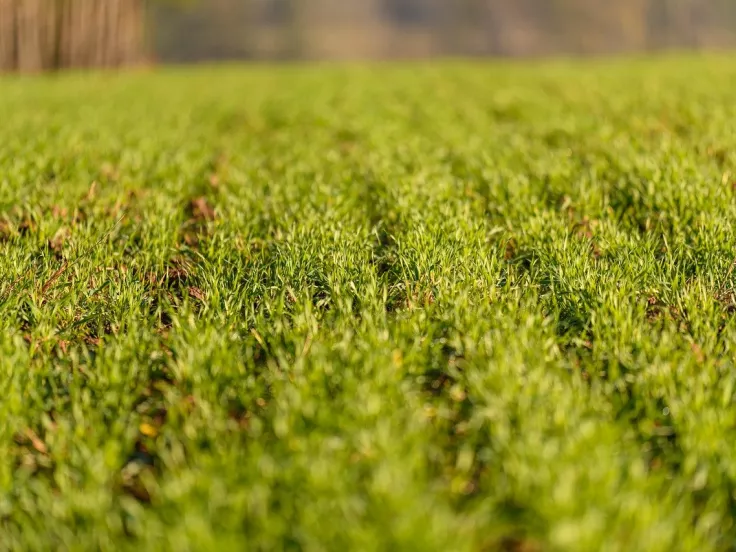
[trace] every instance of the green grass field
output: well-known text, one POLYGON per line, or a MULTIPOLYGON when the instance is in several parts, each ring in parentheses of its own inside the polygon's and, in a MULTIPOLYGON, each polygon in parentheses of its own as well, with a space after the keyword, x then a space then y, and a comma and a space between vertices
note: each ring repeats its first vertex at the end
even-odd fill
POLYGON ((725 57, 671 57, 657 60, 174 69, 123 75, 74 75, 0 80, 0 550, 262 550, 615 551, 732 550, 736 541, 736 275, 736 64, 725 57))

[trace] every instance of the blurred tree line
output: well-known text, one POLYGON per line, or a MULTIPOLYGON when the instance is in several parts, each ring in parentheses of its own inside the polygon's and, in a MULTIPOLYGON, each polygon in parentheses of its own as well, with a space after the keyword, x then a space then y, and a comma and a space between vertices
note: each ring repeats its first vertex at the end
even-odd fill
POLYGON ((154 12, 155 50, 162 59, 180 61, 226 58, 322 58, 359 57, 407 57, 431 55, 475 55, 524 56, 557 53, 588 54, 667 49, 729 48, 736 45, 736 0, 209 0, 182 7, 160 7, 154 12))
POLYGON ((0 0, 0 70, 34 71, 63 68, 117 66, 152 59, 181 62, 218 59, 277 59, 367 57, 378 58, 453 55, 531 56, 558 53, 587 54, 681 48, 728 48, 736 45, 736 0, 0 0))

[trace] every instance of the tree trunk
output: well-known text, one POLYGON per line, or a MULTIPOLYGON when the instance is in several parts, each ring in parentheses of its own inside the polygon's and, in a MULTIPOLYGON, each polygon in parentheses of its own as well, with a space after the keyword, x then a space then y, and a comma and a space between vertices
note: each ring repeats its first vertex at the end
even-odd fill
POLYGON ((143 48, 144 0, 0 0, 0 71, 35 72, 68 68, 109 67, 136 63, 141 60, 143 48))
POLYGON ((20 4, 16 13, 17 17, 16 21, 17 31, 17 50, 18 54, 17 59, 18 69, 23 72, 39 72, 43 67, 40 39, 41 30, 40 27, 41 14, 42 10, 38 0, 26 0, 20 4))
POLYGON ((305 9, 302 4, 303 0, 287 0, 288 12, 288 17, 287 32, 283 54, 286 59, 290 58, 294 59, 304 57, 306 53, 305 50, 305 23, 304 19, 305 15, 305 9))
POLYGON ((16 5, 15 0, 0 0, 0 71, 9 71, 13 70, 17 67, 16 50, 16 34, 17 30, 16 19, 16 5))
POLYGON ((435 4, 440 16, 436 18, 436 35, 438 38, 438 50, 443 52, 447 55, 457 55, 462 53, 461 39, 462 33, 462 7, 459 2, 446 2, 440 1, 435 4))

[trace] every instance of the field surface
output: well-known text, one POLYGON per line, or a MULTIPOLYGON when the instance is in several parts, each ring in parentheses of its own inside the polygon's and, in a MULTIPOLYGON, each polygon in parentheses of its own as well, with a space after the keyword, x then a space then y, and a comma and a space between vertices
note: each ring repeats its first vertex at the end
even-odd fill
POLYGON ((523 63, 176 69, 124 75, 76 75, 0 80, 0 550, 261 550, 616 551, 731 550, 736 542, 736 245, 736 63, 715 56, 653 60, 523 63))

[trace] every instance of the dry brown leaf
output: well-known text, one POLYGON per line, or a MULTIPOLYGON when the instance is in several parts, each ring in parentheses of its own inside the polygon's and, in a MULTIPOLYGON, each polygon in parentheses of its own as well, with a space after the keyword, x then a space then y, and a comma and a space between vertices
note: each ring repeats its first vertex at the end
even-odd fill
POLYGON ((27 429, 25 433, 30 442, 34 449, 43 454, 47 454, 48 450, 45 444, 36 434, 33 430, 27 429))
POLYGON ((205 292, 199 288, 191 286, 188 289, 189 296, 200 301, 204 302, 206 297, 205 292))
POLYGON ((205 197, 199 197, 191 200, 190 206, 194 219, 201 221, 205 220, 207 221, 211 221, 215 219, 216 215, 214 208, 210 205, 205 197))

